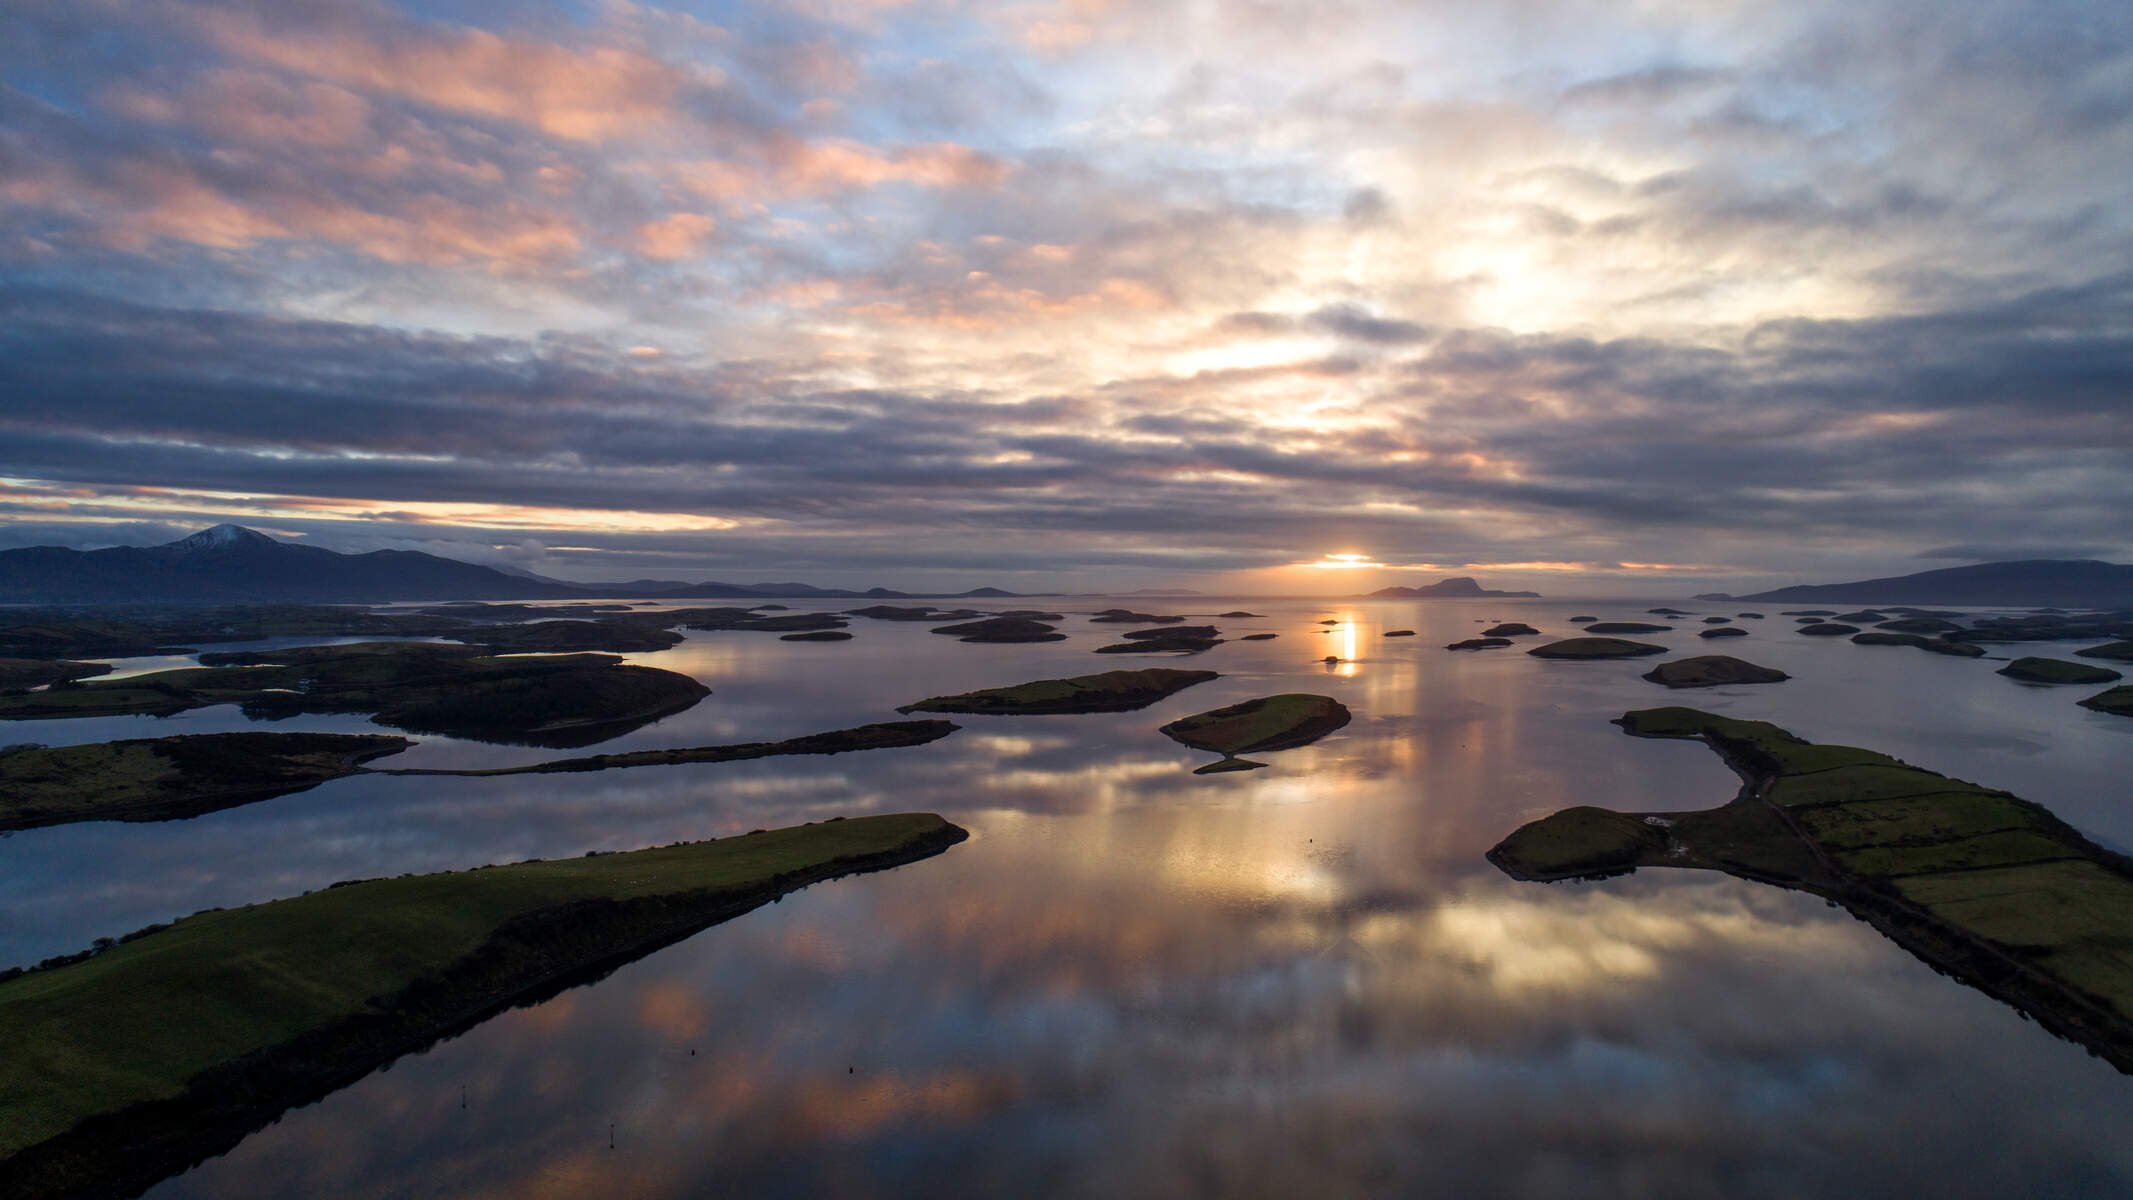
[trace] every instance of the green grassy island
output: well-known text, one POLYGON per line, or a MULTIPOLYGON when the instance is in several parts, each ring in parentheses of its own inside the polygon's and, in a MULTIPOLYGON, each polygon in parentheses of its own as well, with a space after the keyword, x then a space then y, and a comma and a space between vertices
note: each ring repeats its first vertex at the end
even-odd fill
POLYGON ((0 753, 0 830, 18 830, 88 820, 151 821, 189 817, 304 790, 359 771, 365 761, 404 750, 413 744, 406 738, 380 735, 233 732, 131 740, 52 748, 32 746, 0 753))
POLYGON ((933 697, 900 707, 897 711, 968 714, 1031 715, 1134 711, 1145 708, 1186 688, 1219 678, 1218 672, 1155 668, 1142 670, 1122 670, 1062 679, 1047 679, 953 695, 933 697))
POLYGON ((1223 760, 1195 771, 1202 774, 1245 769, 1260 765, 1239 759, 1242 754, 1295 748, 1307 745, 1345 726, 1351 720, 1349 709, 1330 697, 1311 694, 1282 694, 1250 700, 1183 718, 1160 727, 1161 733, 1187 746, 1222 754, 1223 760))
POLYGON ((1994 672, 2023 682, 2058 685, 2073 684, 2091 685, 2116 682, 2124 677, 2120 672, 2101 667, 2041 657, 2022 657, 2011 662, 1994 672))
POLYGON ((2119 641, 2074 651, 2077 656, 2108 659, 2109 660, 2133 662, 2133 641, 2119 641))
POLYGON ((422 642, 389 642, 203 654, 203 666, 58 687, 38 693, 0 695, 0 721, 137 714, 164 715, 221 703, 239 703, 250 717, 270 719, 311 712, 369 713, 388 727, 488 741, 556 747, 587 746, 689 708, 710 692, 690 676, 652 668, 622 665, 617 657, 593 654, 495 657, 478 647, 422 642))
POLYGON ((1943 776, 1870 750, 1809 743, 1776 726, 1673 707, 1629 712, 1616 722, 1634 736, 1702 740, 1745 780, 1733 802, 1706 811, 1629 814, 1581 806, 1523 826, 1489 851, 1489 860, 1516 879, 1551 880, 1601 876, 1656 866, 1707 868, 1812 893, 1833 900, 1936 968, 2021 1009, 2050 1029, 2133 1073, 2133 861, 2098 846, 2039 806, 1999 791, 1943 776))
POLYGON ((1606 637, 1579 637, 1562 640, 1528 650, 1529 655, 1545 658, 1580 660, 1615 659, 1667 653, 1667 647, 1606 637))
POLYGON ((1660 664, 1642 678, 1676 689, 1741 684, 1761 684, 1781 682, 1791 678, 1786 673, 1725 655, 1707 655, 1677 660, 1660 664))
POLYGON ((0 1098, 0 1180, 11 1198, 125 1196, 236 1142, 294 1105, 307 1103, 509 1006, 540 998, 818 881, 923 860, 965 839, 965 831, 929 813, 861 817, 647 850, 350 883, 283 900, 198 914, 130 937, 75 962, 34 970, 0 984, 0 1098))

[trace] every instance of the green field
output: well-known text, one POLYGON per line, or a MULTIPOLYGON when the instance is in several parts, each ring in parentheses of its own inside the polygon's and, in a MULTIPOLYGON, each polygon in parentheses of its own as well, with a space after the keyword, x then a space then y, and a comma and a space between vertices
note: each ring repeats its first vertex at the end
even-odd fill
POLYGON ((1775 725, 1672 707, 1627 713, 1617 722, 1635 736, 1703 739, 1743 773, 1749 784, 1731 804, 1701 812, 1654 814, 1666 829, 1656 845, 1636 828, 1642 816, 1576 807, 1519 828, 1489 853, 1491 860, 1515 877, 1545 880, 1614 873, 1643 866, 1709 867, 1804 888, 1836 900, 1936 966, 2022 1008, 2056 1032, 2082 1042, 2126 1070, 2133 1071, 2133 862, 2091 842, 2045 809, 2010 794, 1947 777, 1868 750, 1807 743, 1775 725))
POLYGON ((929 813, 856 818, 640 851, 351 883, 284 900, 197 914, 74 963, 31 972, 0 984, 0 1166, 30 1194, 63 1194, 109 1172, 136 1172, 158 1153, 193 1154, 199 1127, 229 1120, 232 1107, 256 1125, 326 1084, 345 1082, 476 1017, 585 969, 614 962, 818 880, 930 856, 965 838, 962 830, 929 813), (93 1127, 9 1162, 101 1114, 127 1114, 105 1130, 128 1144, 125 1155, 104 1154, 93 1127))
POLYGON ((0 754, 0 830, 24 829, 85 820, 148 821, 190 816, 298 791, 359 771, 366 760, 404 750, 413 743, 396 736, 300 733, 238 732, 118 741, 51 748, 37 746, 0 754))

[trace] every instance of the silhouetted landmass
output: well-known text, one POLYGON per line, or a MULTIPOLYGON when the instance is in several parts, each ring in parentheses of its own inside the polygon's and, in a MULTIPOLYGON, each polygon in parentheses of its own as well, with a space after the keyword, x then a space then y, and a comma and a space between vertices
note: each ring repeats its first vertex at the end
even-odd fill
POLYGON ((1346 725, 1351 717, 1349 710, 1331 697, 1309 694, 1281 694, 1246 701, 1184 718, 1162 726, 1159 732, 1188 746, 1219 753, 1226 759, 1249 753, 1267 752, 1305 746, 1346 725))
POLYGON ((1065 640, 1066 635, 1057 632, 1056 627, 1046 623, 1026 618, 1014 617, 994 617, 981 620, 931 629, 932 633, 957 637, 960 641, 972 643, 1023 643, 1065 640))
POLYGON ((1688 688, 1742 684, 1761 684, 1781 682, 1791 678, 1785 673, 1721 654, 1688 658, 1660 664, 1642 678, 1672 688, 1688 688))
POLYGON ((492 658, 479 647, 402 641, 203 654, 204 665, 113 680, 63 685, 41 692, 0 696, 0 721, 137 714, 164 715, 221 703, 239 703, 248 716, 269 720, 310 712, 369 713, 386 727, 496 742, 563 747, 590 745, 689 708, 710 691, 685 674, 622 664, 614 656, 590 654, 492 658))
POLYGON ((1944 655, 1960 657, 1982 657, 1985 652, 1980 646, 1968 643, 1950 641, 1943 637, 1928 636, 1920 634, 1868 631, 1855 634, 1850 640, 1858 645, 1892 646, 1908 646, 1944 655))
POLYGON ((2123 678, 2121 672, 2091 665, 2040 657, 2024 657, 2013 660, 1994 673, 2030 683, 2060 685, 2091 685, 2114 682, 2123 678))
POLYGON ((1511 639, 1499 637, 1476 637, 1445 645, 1445 649, 1456 651, 1470 651, 1513 646, 1511 639))
POLYGON ((1617 722, 1635 736, 1703 740, 1743 777, 1744 785, 1732 803, 1706 811, 1632 814, 1581 806, 1521 827, 1490 851, 1489 860, 1516 879, 1561 880, 1663 866, 1705 868, 1807 891, 1839 904, 1936 968, 2021 1009, 2058 1035, 2080 1042, 2127 1073, 2133 1066, 2133 861, 2096 845, 2037 805, 2000 791, 1945 777, 1869 750, 1808 743, 1769 723, 1729 719, 1682 707, 1628 712, 1617 722))
POLYGON ((1181 615, 1170 615, 1150 614, 1124 609, 1106 609, 1094 614, 1091 618, 1092 623, 1165 624, 1181 623, 1185 618, 1181 615))
POLYGON ((2121 685, 2077 702, 2083 707, 2110 714, 2133 717, 2133 685, 2121 685))
POLYGON ((1670 625, 1622 621, 1612 621, 1588 624, 1584 632, 1596 634, 1638 634, 1671 631, 1674 627, 1670 625))
POLYGON ((2074 651, 2078 656, 2100 658, 2112 660, 2133 662, 2133 641, 2120 641, 2074 651))
POLYGON ((868 750, 912 747, 938 741, 960 728, 945 719, 878 723, 776 741, 635 751, 557 760, 511 767, 453 769, 431 768, 372 769, 369 773, 414 776, 484 777, 535 774, 578 773, 643 767, 720 763, 782 756, 827 755, 868 750))
POLYGON ((1582 637, 1567 639, 1531 649, 1526 653, 1533 656, 1556 659, 1589 660, 1623 658, 1666 653, 1666 647, 1606 637, 1582 637))
POLYGON ((517 1003, 542 998, 815 882, 928 858, 967 838, 966 832, 930 813, 860 817, 656 849, 349 883, 284 900, 202 913, 125 938, 105 950, 0 982, 0 1098, 0 1167, 15 1198, 126 1196, 231 1145, 291 1107, 316 1100, 390 1062, 517 1003))
MULTIPOLYGON (((933 598, 878 587, 861 591, 816 587, 799 583, 736 584, 641 580, 626 584, 575 584, 463 562, 416 551, 386 550, 347 555, 316 546, 284 542, 236 525, 219 525, 164 545, 79 551, 55 545, 0 551, 0 602, 73 605, 385 602, 393 600, 488 600, 630 596, 675 599, 709 597, 933 598)), ((989 586, 951 594, 950 598, 1009 597, 1015 594, 989 586)))
POLYGON ((0 691, 41 687, 51 684, 89 678, 108 673, 113 669, 109 664, 60 660, 13 658, 0 658, 0 691))
POLYGON ((1506 638, 1538 635, 1541 631, 1527 624, 1513 622, 1499 624, 1483 631, 1482 637, 1497 638, 1506 638))
POLYGON ((1382 599, 1433 598, 1541 598, 1541 593, 1526 591, 1505 591, 1485 589, 1472 577, 1452 577, 1436 583, 1419 587, 1392 586, 1369 593, 1363 598, 1382 599))
POLYGON ((365 761, 404 750, 414 743, 397 736, 302 733, 234 732, 118 741, 59 747, 31 746, 0 751, 0 831, 95 820, 150 821, 189 817, 300 791, 357 772, 365 761))
POLYGON ((2090 560, 2059 560, 2041 559, 1985 563, 1840 584, 1791 586, 1740 598, 1748 601, 1813 602, 2003 606, 2057 605, 2088 608, 2133 606, 2133 566, 2090 560))
POLYGON ((1738 637, 1744 637, 1749 635, 1747 630, 1734 626, 1720 626, 1699 631, 1698 637, 1706 639, 1712 639, 1738 637))
POLYGON ((947 696, 932 697, 898 708, 898 712, 922 712, 1016 715, 1066 714, 1131 711, 1145 708, 1191 686, 1219 678, 1214 671, 1154 668, 1113 671, 1061 679, 1047 679, 947 696))
POLYGON ((1802 625, 1795 630, 1796 633, 1808 636, 1823 637, 1834 637, 1855 634, 1861 632, 1856 626, 1839 623, 1820 621, 1802 625))

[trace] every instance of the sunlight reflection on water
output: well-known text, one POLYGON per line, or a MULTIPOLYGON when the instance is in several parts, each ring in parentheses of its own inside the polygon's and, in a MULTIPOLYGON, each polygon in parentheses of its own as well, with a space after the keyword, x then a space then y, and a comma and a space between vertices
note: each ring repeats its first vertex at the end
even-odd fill
MULTIPOLYGON (((1575 802, 1660 809, 1724 802, 1737 780, 1700 746, 1630 740, 1606 722, 1624 710, 1682 699, 1637 679, 1645 666, 1441 650, 1501 618, 1560 632, 1578 608, 1634 617, 1647 604, 1250 602, 1267 619, 1214 623, 1278 640, 1227 644, 1189 661, 1225 674, 1140 713, 1034 718, 959 717, 962 733, 919 749, 596 774, 479 780, 358 778, 186 822, 58 827, 0 840, 0 958, 20 962, 197 908, 281 896, 345 878, 639 846, 858 812, 934 809, 971 828, 973 840, 923 864, 819 886, 631 964, 599 983, 502 1016, 303 1110, 151 1194, 677 1196, 701 1194, 1358 1195, 1454 1190, 1495 1195, 2093 1194, 2133 1190, 2133 1083, 1926 967, 1818 899, 1709 875, 1650 871, 1596 885, 1516 885, 1480 857, 1516 824, 1575 802), (1166 720, 1275 691, 1325 691, 1355 712, 1348 728, 1246 775, 1193 777, 1201 756, 1154 733, 1166 720)), ((1854 741, 2039 800, 2105 841, 2133 844, 2122 781, 2133 739, 2065 694, 2013 687, 1983 664, 1758 631, 1730 651, 1795 674, 1793 683, 1695 693, 1699 706, 1778 721, 1815 740, 1854 741)), ((1070 612, 1062 644, 967 646, 914 626, 855 621, 851 643, 809 646, 749 633, 703 634, 638 662, 690 671, 715 689, 697 708, 599 747, 602 751, 776 737, 876 720, 923 695, 1118 666, 1087 653, 1109 636, 1070 612)), ((532 761, 546 752, 425 738, 406 765, 532 761)), ((96 721, 96 737, 169 733, 169 722, 96 721)), ((187 731, 248 725, 227 707, 180 718, 187 731)), ((41 725, 8 740, 75 740, 73 726, 41 725)), ((1698 653, 1691 626, 1653 639, 1698 653)), ((336 717, 276 728, 367 728, 336 717)))

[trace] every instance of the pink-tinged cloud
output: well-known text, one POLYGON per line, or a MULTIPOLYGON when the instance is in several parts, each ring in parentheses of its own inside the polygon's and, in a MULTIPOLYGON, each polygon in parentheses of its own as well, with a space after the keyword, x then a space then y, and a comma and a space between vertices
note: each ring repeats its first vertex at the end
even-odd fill
POLYGON ((657 261, 676 261, 696 255, 718 225, 711 216, 690 212, 682 212, 640 225, 636 232, 636 247, 643 257, 657 261))
POLYGON ((246 13, 211 11, 197 17, 210 40, 227 54, 319 80, 411 100, 449 111, 526 124, 558 137, 582 141, 644 133, 672 122, 678 97, 693 82, 708 82, 676 66, 638 52, 613 47, 569 48, 558 44, 461 27, 419 26, 380 30, 351 20, 311 27, 272 25, 246 13))

